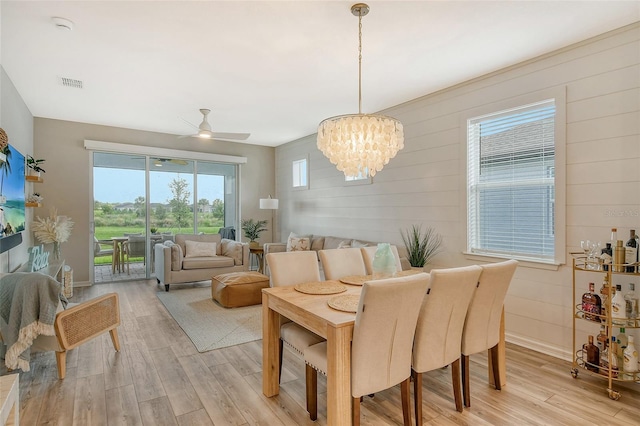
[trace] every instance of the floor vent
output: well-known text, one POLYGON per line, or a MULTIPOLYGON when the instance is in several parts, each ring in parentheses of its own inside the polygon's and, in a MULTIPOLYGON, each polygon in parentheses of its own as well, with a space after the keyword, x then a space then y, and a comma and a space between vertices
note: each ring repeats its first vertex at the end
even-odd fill
POLYGON ((83 82, 80 80, 70 78, 60 77, 62 85, 66 87, 69 87, 82 89, 83 87, 83 82))

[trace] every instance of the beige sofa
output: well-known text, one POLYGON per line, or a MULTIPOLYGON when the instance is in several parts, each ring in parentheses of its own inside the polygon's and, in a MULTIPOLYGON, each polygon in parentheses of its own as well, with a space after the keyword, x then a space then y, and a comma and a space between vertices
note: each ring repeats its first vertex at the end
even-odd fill
POLYGON ((176 234, 175 241, 165 241, 154 246, 155 260, 155 271, 158 283, 165 285, 165 290, 169 291, 170 284, 193 282, 207 280, 216 275, 249 270, 249 244, 222 238, 220 234, 203 234, 199 235, 187 234, 176 234), (215 253, 205 251, 209 248, 213 248, 212 243, 215 243, 215 253))
MULTIPOLYGON (((350 238, 331 236, 311 235, 311 245, 310 249, 315 251, 351 247, 375 247, 379 243, 350 238)), ((265 243, 263 248, 265 259, 268 253, 284 252, 287 251, 287 242, 283 243, 265 243)), ((396 246, 400 263, 402 270, 409 270, 411 267, 406 254, 406 250, 404 246, 396 246)), ((268 275, 268 265, 265 265, 265 271, 268 275)), ((299 234, 302 237, 306 235, 299 234)))

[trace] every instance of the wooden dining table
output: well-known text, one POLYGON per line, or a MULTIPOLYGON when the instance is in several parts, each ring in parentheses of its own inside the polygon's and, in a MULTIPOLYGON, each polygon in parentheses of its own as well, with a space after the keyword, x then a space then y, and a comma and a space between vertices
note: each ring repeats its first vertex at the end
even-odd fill
MULTIPOLYGON (((327 302, 337 294, 323 295, 308 294, 297 291, 293 286, 267 288, 262 290, 263 350, 263 394, 268 397, 276 396, 279 392, 279 361, 280 315, 284 316, 327 340, 327 425, 346 425, 351 424, 352 411, 351 400, 351 342, 356 314, 337 310, 330 307, 327 302)), ((504 328, 502 323, 499 361, 500 381, 505 386, 504 328)), ((347 290, 339 295, 360 295, 362 289, 361 285, 345 285, 347 290)), ((491 363, 488 370, 491 374, 491 363)))

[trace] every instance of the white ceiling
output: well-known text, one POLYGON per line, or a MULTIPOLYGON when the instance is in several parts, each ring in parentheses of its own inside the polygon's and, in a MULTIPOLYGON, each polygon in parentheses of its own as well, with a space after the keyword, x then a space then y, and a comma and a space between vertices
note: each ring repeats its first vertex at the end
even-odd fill
MULTIPOLYGON (((357 19, 350 12, 351 1, 1 1, 1 63, 34 116, 175 134, 191 134, 194 130, 185 120, 197 125, 201 119, 199 108, 211 108, 210 122, 215 132, 251 132, 247 143, 276 146, 316 132, 317 124, 326 117, 357 112, 357 19), (72 31, 57 29, 50 19, 55 16, 67 18, 76 24, 72 31), (83 90, 61 86, 60 76, 84 81, 83 90)), ((363 20, 363 112, 375 112, 640 20, 640 1, 368 1, 372 11, 363 20)))

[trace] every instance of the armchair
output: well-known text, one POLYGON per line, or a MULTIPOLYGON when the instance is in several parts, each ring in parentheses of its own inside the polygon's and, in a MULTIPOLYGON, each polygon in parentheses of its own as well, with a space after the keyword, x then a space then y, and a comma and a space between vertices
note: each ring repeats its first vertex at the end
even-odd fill
POLYGON ((59 378, 64 379, 66 372, 66 352, 108 331, 116 352, 120 347, 116 328, 120 325, 119 305, 117 293, 110 293, 76 305, 65 310, 61 300, 67 301, 61 294, 61 285, 53 279, 41 273, 14 273, 2 276, 0 283, 0 348, 6 345, 5 364, 9 370, 20 368, 29 372, 30 352, 55 351, 59 378))

